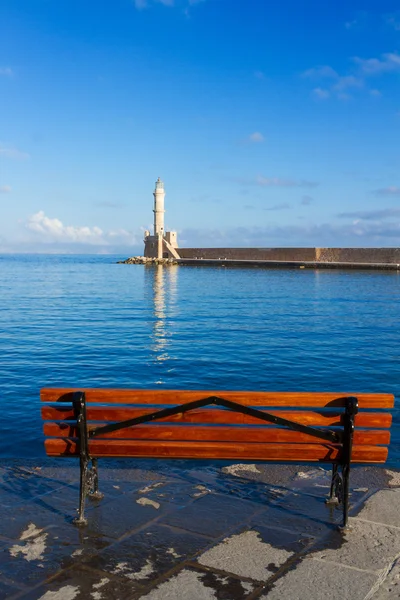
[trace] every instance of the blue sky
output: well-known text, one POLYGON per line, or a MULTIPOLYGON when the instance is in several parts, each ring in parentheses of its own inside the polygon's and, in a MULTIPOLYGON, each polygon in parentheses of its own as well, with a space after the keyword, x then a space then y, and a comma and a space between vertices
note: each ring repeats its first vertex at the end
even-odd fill
POLYGON ((180 245, 225 246, 400 246, 400 13, 398 1, 293 0, 115 0, 1 0, 0 9, 0 252, 141 252, 143 230, 151 227, 154 181, 159 175, 166 182, 166 227, 178 230, 180 245))

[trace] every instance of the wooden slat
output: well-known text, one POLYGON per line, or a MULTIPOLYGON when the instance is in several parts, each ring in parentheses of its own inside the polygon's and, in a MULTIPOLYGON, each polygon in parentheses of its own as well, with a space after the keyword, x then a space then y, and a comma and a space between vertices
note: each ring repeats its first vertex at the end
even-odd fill
MULTIPOLYGON (((222 427, 186 426, 172 425, 168 426, 160 425, 141 425, 113 432, 97 438, 95 440, 108 439, 168 440, 175 441, 212 441, 249 442, 263 442, 274 443, 278 442, 293 443, 322 443, 318 439, 310 435, 286 429, 257 427, 222 427)), ((354 434, 354 445, 388 445, 390 441, 390 432, 383 430, 374 430, 368 431, 356 430, 354 434)), ((44 435, 50 437, 78 437, 76 426, 65 423, 44 423, 44 435)))
MULTIPOLYGON (((241 460, 328 462, 337 461, 339 454, 338 448, 333 445, 325 444, 251 444, 222 442, 218 443, 208 442, 159 442, 155 444, 151 441, 106 441, 94 440, 89 443, 89 450, 92 456, 97 457, 106 456, 125 457, 176 458, 197 459, 226 459, 241 460)), ((353 446, 352 462, 363 463, 385 463, 388 452, 386 447, 374 446, 353 446)), ((77 445, 75 441, 67 439, 46 439, 45 444, 47 454, 51 456, 69 456, 77 454, 77 445)))
POLYGON ((47 402, 72 402, 72 391, 85 391, 87 403, 124 404, 170 404, 174 405, 181 404, 211 396, 217 396, 246 405, 257 406, 343 407, 344 403, 341 398, 348 396, 354 396, 358 398, 360 408, 392 408, 394 404, 394 396, 390 394, 369 394, 345 392, 341 393, 331 392, 271 392, 204 390, 191 391, 185 390, 126 390, 104 389, 68 388, 64 389, 41 389, 41 400, 47 402))
MULTIPOLYGON (((192 411, 175 415, 159 422, 191 423, 234 424, 244 424, 260 425, 261 421, 243 414, 225 410, 205 409, 197 409, 192 411)), ((341 426, 341 415, 337 413, 325 412, 271 410, 270 413, 302 424, 322 426, 341 426)), ((88 407, 87 416, 89 421, 120 421, 133 418, 154 412, 154 409, 121 408, 116 409, 96 407, 88 407)), ((359 413, 356 417, 355 423, 357 427, 390 428, 392 421, 392 416, 388 413, 359 413)), ((60 420, 74 420, 74 411, 68 407, 56 407, 49 405, 42 405, 42 418, 49 421, 60 420)))

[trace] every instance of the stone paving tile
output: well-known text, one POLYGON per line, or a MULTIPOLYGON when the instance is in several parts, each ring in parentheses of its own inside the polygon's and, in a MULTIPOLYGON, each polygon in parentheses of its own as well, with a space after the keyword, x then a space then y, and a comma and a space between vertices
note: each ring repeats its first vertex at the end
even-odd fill
POLYGON ((121 496, 109 502, 104 503, 103 500, 95 503, 85 514, 88 521, 87 527, 90 532, 96 532, 117 539, 130 531, 140 527, 147 523, 152 521, 160 516, 169 506, 167 503, 155 502, 143 494, 134 493, 121 496))
POLYGON ((38 527, 46 527, 50 524, 62 524, 67 522, 71 522, 76 515, 76 511, 75 504, 68 502, 67 493, 65 497, 51 494, 43 497, 37 498, 31 502, 10 507, 2 507, 1 516, 0 533, 5 537, 11 540, 18 539, 23 531, 34 521, 38 527))
POLYGON ((205 486, 182 482, 167 482, 159 484, 158 483, 142 487, 141 490, 145 496, 159 503, 166 503, 173 504, 175 508, 181 508, 191 502, 195 497, 199 498, 209 493, 209 490, 205 486))
POLYGON ((261 529, 261 531, 249 530, 227 537, 220 543, 203 553, 198 559, 199 564, 221 570, 258 581, 265 582, 290 558, 297 552, 307 546, 310 540, 303 540, 297 535, 292 535, 276 530, 261 529))
POLYGON ((23 469, 14 470, 6 476, 3 476, 0 486, 0 492, 2 500, 2 504, 8 506, 14 506, 20 503, 24 503, 33 499, 38 496, 42 496, 55 490, 65 488, 68 484, 52 479, 37 477, 36 473, 28 472, 23 469))
POLYGON ((143 468, 150 472, 162 474, 168 479, 172 478, 183 479, 187 481, 199 480, 211 482, 215 481, 218 477, 220 473, 220 468, 217 461, 194 461, 190 459, 169 459, 164 458, 160 459, 151 459, 143 461, 143 468))
POLYGON ((367 594, 377 580, 377 575, 348 568, 339 568, 337 564, 328 563, 310 558, 306 558, 298 565, 274 583, 272 589, 260 596, 258 600, 303 600, 308 599, 317 600, 322 598, 326 600, 364 600, 367 594))
POLYGON ((2 548, 0 552, 0 576, 4 577, 9 581, 17 584, 22 581, 24 585, 34 585, 55 574, 60 570, 75 564, 79 564, 83 560, 96 554, 110 544, 112 540, 99 536, 90 535, 71 524, 60 527, 49 527, 43 530, 32 523, 21 535, 21 539, 2 548))
MULTIPOLYGON (((166 468, 157 470, 154 464, 155 460, 135 459, 105 459, 98 460, 100 486, 105 482, 112 481, 138 483, 142 485, 153 482, 178 480, 185 481, 185 477, 180 476, 185 473, 180 469, 173 470, 166 468)), ((15 461, 15 467, 11 466, 6 469, 8 472, 14 468, 22 469, 34 474, 39 477, 57 480, 63 483, 67 482, 75 485, 79 487, 80 469, 79 471, 79 459, 75 458, 53 459, 49 457, 40 461, 40 466, 37 466, 38 461, 30 461, 26 459, 15 461)), ((163 461, 171 463, 173 461, 163 461)))
POLYGON ((373 600, 400 600, 400 558, 392 566, 392 567, 376 591, 372 596, 373 600))
MULTIPOLYGON (((68 485, 66 485, 48 493, 32 498, 30 502, 25 500, 25 503, 16 504, 12 506, 2 505, 2 522, 0 526, 0 534, 10 539, 18 539, 20 533, 27 527, 34 517, 35 524, 41 527, 45 527, 50 524, 61 525, 64 523, 71 523, 73 518, 77 516, 77 510, 79 503, 79 488, 68 485)), ((86 504, 86 513, 90 515, 90 511, 98 508, 100 502, 87 499, 86 504)), ((106 505, 120 496, 109 496, 100 501, 102 505, 106 505)))
POLYGON ((284 497, 279 503, 279 508, 283 509, 295 517, 311 518, 329 526, 337 525, 342 520, 342 508, 335 505, 330 505, 326 504, 326 496, 323 494, 317 496, 301 493, 292 492, 284 497))
POLYGON ((174 480, 170 481, 166 479, 160 478, 158 480, 136 481, 112 480, 100 481, 99 485, 99 489, 104 495, 104 501, 110 496, 117 498, 122 495, 126 495, 137 494, 151 499, 157 502, 162 503, 168 502, 177 505, 184 505, 197 495, 202 495, 208 490, 203 491, 202 494, 199 493, 199 487, 191 483, 180 480, 174 480))
MULTIPOLYGON (((125 484, 106 482, 103 486, 105 497, 99 501, 87 499, 86 503, 85 512, 90 530, 117 538, 126 532, 141 525, 146 522, 152 520, 165 510, 170 509, 171 505, 182 506, 191 501, 194 494, 204 494, 190 484, 174 483, 167 482, 163 483, 151 482, 147 485, 142 482, 137 482, 125 484)), ((41 496, 37 496, 27 503, 10 506, 2 506, 2 522, 0 526, 0 534, 6 538, 17 539, 30 523, 34 514, 35 524, 40 527, 46 527, 50 522, 59 525, 72 522, 73 518, 77 516, 77 509, 79 502, 79 489, 72 486, 64 486, 41 496)))
POLYGON ((379 523, 400 527, 400 513, 399 509, 400 503, 400 489, 394 489, 392 490, 381 490, 379 491, 369 498, 357 516, 358 518, 376 522, 379 523))
POLYGON ((367 487, 370 489, 382 489, 388 486, 391 476, 389 475, 387 470, 379 466, 352 465, 350 480, 352 488, 363 487, 367 487))
MULTIPOLYGON (((143 486, 143 482, 131 482, 115 480, 109 481, 110 480, 102 481, 100 478, 99 487, 99 491, 104 494, 103 500, 106 501, 112 499, 117 498, 122 495, 132 494, 138 491, 143 486)), ((76 493, 75 502, 77 503, 79 499, 79 484, 76 493)))
MULTIPOLYGON (((290 493, 290 491, 282 487, 273 486, 255 481, 251 481, 250 486, 248 478, 242 478, 238 475, 234 477, 225 475, 217 481, 215 487, 217 491, 219 490, 226 494, 227 493, 235 495, 238 498, 262 503, 266 505, 273 504, 280 501, 286 494, 290 493)), ((242 465, 233 465, 233 467, 248 467, 252 465, 242 465)), ((240 469, 238 473, 243 473, 240 469)))
POLYGON ((139 597, 143 600, 245 600, 254 589, 254 585, 248 582, 210 572, 202 572, 191 569, 184 569, 149 592, 139 597))
POLYGON ((218 494, 209 494, 200 498, 188 506, 168 514, 161 519, 160 522, 175 526, 190 531, 213 537, 219 537, 229 530, 238 525, 244 520, 250 517, 261 508, 258 504, 249 502, 218 494))
POLYGON ((6 582, 0 580, 0 600, 5 600, 21 591, 21 589, 15 587, 6 583, 6 582))
POLYGON ((340 547, 322 550, 313 554, 313 557, 325 561, 331 561, 342 565, 376 572, 382 569, 395 560, 400 551, 400 528, 392 528, 387 526, 359 520, 356 518, 350 518, 349 523, 352 529, 343 536, 343 541, 340 547))
POLYGON ((123 576, 142 585, 146 584, 156 579, 176 565, 188 559, 206 547, 211 542, 206 538, 187 532, 177 531, 170 527, 157 524, 133 535, 120 542, 114 544, 86 562, 89 567, 115 575, 123 576))
POLYGON ((256 515, 250 522, 251 527, 256 528, 258 526, 275 527, 282 528, 287 530, 299 532, 312 537, 318 537, 326 535, 337 529, 337 524, 335 520, 331 521, 329 512, 322 511, 315 514, 311 513, 307 515, 301 514, 293 514, 294 510, 289 510, 284 507, 270 506, 260 514, 256 515), (328 513, 329 520, 326 517, 328 513))
MULTIPOLYGON (((400 473, 399 471, 395 471, 388 469, 384 470, 389 480, 387 484, 390 487, 400 487, 400 473)), ((387 487, 386 485, 384 486, 378 486, 381 487, 387 487)))
POLYGON ((290 489, 307 489, 318 484, 318 487, 323 486, 329 488, 331 480, 331 468, 315 467, 305 467, 301 465, 297 467, 296 472, 291 481, 290 489))
POLYGON ((292 488, 293 480, 299 470, 304 471, 311 470, 315 470, 315 466, 311 467, 306 465, 302 466, 294 464, 278 464, 257 462, 253 464, 247 464, 247 469, 243 465, 239 463, 240 469, 235 468, 237 464, 232 464, 223 467, 223 471, 232 475, 245 477, 253 482, 255 481, 259 481, 268 485, 292 488))
POLYGON ((21 596, 21 600, 131 600, 135 597, 135 585, 128 580, 110 576, 106 574, 97 573, 88 569, 78 567, 76 569, 65 571, 49 582, 45 582, 39 587, 21 596))
POLYGON ((304 534, 295 530, 290 532, 288 531, 273 527, 263 527, 259 525, 258 526, 254 526, 250 529, 259 533, 264 543, 267 543, 276 548, 284 549, 295 554, 303 551, 315 542, 315 538, 308 534, 304 534))

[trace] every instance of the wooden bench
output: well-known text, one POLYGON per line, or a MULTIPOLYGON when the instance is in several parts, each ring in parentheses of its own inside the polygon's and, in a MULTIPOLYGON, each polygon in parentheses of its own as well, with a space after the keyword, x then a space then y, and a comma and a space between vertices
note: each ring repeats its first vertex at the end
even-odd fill
POLYGON ((387 458, 392 418, 388 410, 394 406, 394 396, 387 394, 362 394, 261 392, 83 389, 41 389, 46 453, 50 456, 67 457, 80 457, 80 498, 77 524, 85 524, 84 509, 86 496, 99 498, 97 459, 101 457, 123 457, 257 461, 332 463, 331 493, 327 501, 343 504, 343 528, 347 526, 348 516, 350 463, 384 463, 387 458))

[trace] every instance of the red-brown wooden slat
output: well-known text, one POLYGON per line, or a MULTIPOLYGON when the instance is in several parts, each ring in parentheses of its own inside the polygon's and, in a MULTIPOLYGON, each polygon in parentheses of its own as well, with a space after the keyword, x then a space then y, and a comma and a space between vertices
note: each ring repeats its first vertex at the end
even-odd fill
MULTIPOLYGON (((339 454, 338 448, 329 444, 254 444, 219 442, 165 442, 159 441, 156 445, 151 441, 110 441, 92 440, 89 444, 89 450, 92 456, 97 457, 105 456, 128 457, 176 458, 199 459, 231 459, 235 460, 288 461, 324 462, 337 461, 339 454)), ((353 446, 352 462, 365 463, 382 463, 386 461, 388 452, 386 447, 374 446, 353 446)), ((77 454, 77 444, 74 440, 50 439, 45 440, 46 453, 51 456, 69 456, 77 454)))
MULTIPOLYGON (((243 414, 226 410, 209 409, 205 408, 177 414, 159 421, 162 422, 185 423, 239 424, 251 424, 260 425, 261 421, 243 414)), ((329 426, 341 425, 341 416, 337 413, 325 412, 272 410, 267 412, 306 425, 329 426)), ((155 412, 153 409, 88 407, 87 416, 89 421, 120 421, 155 412)), ((360 413, 356 416, 355 423, 357 427, 390 428, 392 421, 392 416, 388 413, 374 413, 360 413)), ((74 420, 74 413, 71 408, 56 407, 49 405, 42 405, 42 418, 49 421, 60 420, 74 420)))
POLYGON ((232 401, 251 406, 266 406, 337 407, 343 407, 344 403, 339 399, 348 396, 357 396, 360 408, 392 408, 394 404, 394 396, 390 394, 368 394, 349 392, 338 393, 334 392, 268 392, 205 390, 196 391, 186 390, 128 390, 75 388, 57 389, 41 389, 41 400, 47 402, 54 402, 59 401, 72 402, 72 391, 85 391, 87 403, 124 404, 181 404, 212 396, 219 396, 232 401))
MULTIPOLYGON (((298 432, 286 429, 275 428, 223 427, 186 426, 140 425, 110 433, 100 437, 96 437, 96 440, 105 439, 134 439, 151 440, 200 441, 261 442, 274 443, 278 442, 293 443, 322 443, 318 438, 298 432)), ((354 445, 388 445, 390 441, 390 432, 383 430, 372 430, 368 431, 356 430, 354 434, 354 445)), ((44 423, 44 435, 50 437, 78 437, 76 427, 66 423, 44 423)))

